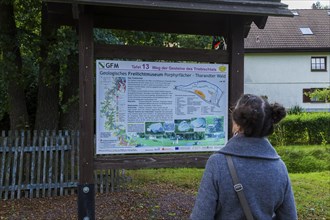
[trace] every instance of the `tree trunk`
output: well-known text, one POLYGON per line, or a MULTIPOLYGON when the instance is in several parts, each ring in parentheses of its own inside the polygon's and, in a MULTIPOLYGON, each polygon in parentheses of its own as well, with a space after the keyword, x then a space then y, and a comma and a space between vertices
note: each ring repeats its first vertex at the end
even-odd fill
POLYGON ((38 100, 36 116, 35 125, 35 130, 55 130, 58 128, 59 118, 59 62, 49 61, 50 45, 57 41, 54 35, 54 31, 48 26, 47 9, 44 2, 42 8, 41 35, 42 41, 40 48, 40 55, 41 59, 39 76, 38 89, 38 100))
POLYGON ((7 1, 8 3, 3 2, 5 1, 0 1, 0 55, 2 52, 2 60, 0 59, 2 63, 1 70, 7 80, 8 84, 8 102, 9 106, 10 126, 11 130, 21 129, 25 129, 29 127, 28 116, 24 88, 24 78, 22 75, 22 61, 20 52, 19 43, 17 37, 17 33, 14 15, 13 5, 12 1, 7 1))
POLYGON ((62 111, 60 121, 60 129, 77 130, 79 129, 79 72, 78 55, 75 51, 69 55, 68 60, 68 65, 67 73, 69 77, 63 89, 62 111))

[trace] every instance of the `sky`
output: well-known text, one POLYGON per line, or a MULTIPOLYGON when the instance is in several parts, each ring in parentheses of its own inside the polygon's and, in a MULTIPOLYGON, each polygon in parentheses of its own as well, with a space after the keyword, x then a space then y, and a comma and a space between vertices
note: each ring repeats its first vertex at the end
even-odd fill
POLYGON ((313 3, 316 3, 318 1, 320 2, 322 6, 329 6, 330 4, 330 0, 281 0, 281 3, 287 4, 289 9, 311 9, 313 3))

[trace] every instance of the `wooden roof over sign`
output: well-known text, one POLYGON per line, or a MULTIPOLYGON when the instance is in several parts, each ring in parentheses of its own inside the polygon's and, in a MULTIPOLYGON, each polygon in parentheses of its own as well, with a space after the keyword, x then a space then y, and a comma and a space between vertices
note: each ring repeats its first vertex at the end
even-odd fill
POLYGON ((292 16, 292 13, 287 9, 287 5, 281 3, 280 0, 185 0, 158 0, 154 1, 148 0, 82 0, 44 0, 47 4, 48 8, 49 18, 52 23, 62 25, 73 25, 78 17, 79 10, 84 10, 94 14, 94 27, 129 30, 192 34, 221 35, 228 32, 228 24, 231 16, 242 16, 246 17, 246 24, 248 28, 252 22, 255 22, 259 28, 263 28, 266 22, 268 16, 292 16))

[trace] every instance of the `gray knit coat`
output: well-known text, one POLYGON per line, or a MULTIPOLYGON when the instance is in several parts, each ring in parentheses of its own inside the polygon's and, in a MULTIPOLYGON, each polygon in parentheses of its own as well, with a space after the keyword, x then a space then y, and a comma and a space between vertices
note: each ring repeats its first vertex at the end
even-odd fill
POLYGON ((238 220, 245 219, 245 217, 236 193, 233 188, 232 180, 224 154, 228 154, 233 156, 233 160, 239 179, 243 186, 245 194, 255 220, 266 220, 270 219, 291 220, 297 219, 296 207, 287 168, 275 150, 266 138, 253 138, 242 135, 237 135, 229 140, 227 144, 218 152, 210 156, 207 162, 193 210, 190 217, 191 220, 238 220))

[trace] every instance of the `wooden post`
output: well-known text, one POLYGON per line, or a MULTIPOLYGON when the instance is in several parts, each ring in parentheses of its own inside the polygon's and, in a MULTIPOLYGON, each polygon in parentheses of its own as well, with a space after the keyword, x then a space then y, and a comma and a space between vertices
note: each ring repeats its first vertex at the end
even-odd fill
POLYGON ((93 67, 94 59, 93 55, 94 51, 93 44, 93 18, 90 14, 84 13, 79 14, 79 92, 79 102, 80 108, 79 116, 80 124, 80 136, 79 169, 80 171, 78 189, 78 219, 86 219, 91 220, 95 219, 95 196, 93 172, 94 168, 93 166, 94 152, 94 115, 93 108, 94 102, 93 71, 93 67))
MULTIPOLYGON (((229 83, 229 108, 232 108, 241 95, 244 93, 244 17, 235 15, 234 17, 232 14, 231 19, 230 30, 229 34, 230 38, 230 44, 229 48, 230 56, 231 64, 230 62, 229 83)), ((229 120, 228 133, 231 137, 231 132, 232 124, 229 116, 229 120)))

